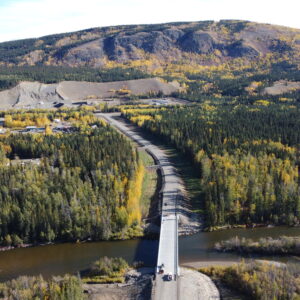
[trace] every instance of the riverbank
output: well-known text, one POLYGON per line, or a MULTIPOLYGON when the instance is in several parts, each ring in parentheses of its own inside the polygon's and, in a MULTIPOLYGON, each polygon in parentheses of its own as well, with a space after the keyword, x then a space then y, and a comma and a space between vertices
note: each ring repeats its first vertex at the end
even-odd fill
POLYGON ((236 237, 223 241, 216 243, 214 249, 220 252, 233 252, 243 254, 249 254, 272 255, 291 255, 300 256, 300 237, 295 237, 281 236, 275 239, 268 237, 261 238, 257 241, 253 241, 252 239, 246 239, 244 238, 240 239, 237 235, 236 237))
POLYGON ((7 251, 12 250, 18 248, 26 248, 34 246, 30 244, 25 244, 27 245, 20 245, 15 247, 13 246, 6 246, 0 247, 0 251, 2 252, 3 251, 7 251))
POLYGON ((204 268, 209 267, 217 266, 222 267, 228 267, 239 263, 240 260, 212 260, 210 261, 194 261, 188 262, 181 264, 181 267, 196 269, 204 268))
POLYGON ((262 261, 258 260, 250 260, 247 262, 243 262, 227 267, 219 267, 215 266, 206 268, 199 269, 199 271, 207 275, 219 286, 219 284, 223 284, 232 291, 242 293, 242 295, 251 299, 299 299, 300 295, 300 289, 299 282, 300 276, 298 271, 297 273, 297 266, 275 262, 262 261))
MULTIPOLYGON (((283 226, 269 226, 271 225, 252 227, 246 227, 246 225, 233 225, 221 226, 217 229, 212 231, 204 230, 199 228, 199 219, 193 214, 188 218, 183 218, 180 215, 179 237, 186 237, 196 235, 200 233, 216 233, 229 232, 232 230, 244 230, 249 233, 256 229, 265 230, 280 229, 284 228, 299 231, 300 235, 300 226, 293 226, 289 227, 283 226)), ((18 249, 40 247, 52 245, 73 244, 95 243, 104 242, 130 241, 147 239, 151 240, 159 238, 159 226, 153 223, 146 224, 142 224, 140 231, 144 231, 144 234, 140 234, 135 236, 118 238, 112 238, 108 240, 99 240, 101 241, 93 240, 73 241, 59 241, 48 243, 23 244, 16 246, 0 246, 0 252, 3 252, 18 249)), ((284 236, 289 234, 285 231, 284 236)))
POLYGON ((154 268, 140 268, 138 269, 133 269, 126 273, 125 278, 125 283, 105 284, 84 284, 83 287, 84 291, 87 295, 88 300, 106 300, 129 299, 140 299, 151 300, 154 272, 154 268))
MULTIPOLYGON (((265 228, 269 228, 280 227, 284 225, 280 225, 268 223, 251 223, 249 224, 228 224, 219 226, 209 227, 204 228, 204 230, 202 231, 209 232, 225 230, 242 228, 243 229, 265 228)), ((290 228, 300 228, 300 225, 292 225, 294 226, 290 226, 290 228)))
POLYGON ((54 243, 37 243, 35 244, 22 244, 15 246, 0 246, 0 252, 2 252, 12 250, 25 248, 38 247, 50 245, 56 244, 54 243))
POLYGON ((154 240, 158 238, 159 236, 159 228, 157 231, 157 227, 153 227, 153 229, 149 229, 147 228, 151 226, 142 225, 140 229, 141 231, 145 230, 146 234, 142 235, 130 236, 119 238, 112 237, 111 239, 105 240, 93 240, 91 239, 79 241, 59 241, 46 243, 24 244, 19 245, 15 246, 0 246, 0 252, 8 252, 12 250, 43 247, 48 246, 58 246, 67 244, 70 245, 92 244, 94 243, 111 242, 133 241, 146 240, 154 240))

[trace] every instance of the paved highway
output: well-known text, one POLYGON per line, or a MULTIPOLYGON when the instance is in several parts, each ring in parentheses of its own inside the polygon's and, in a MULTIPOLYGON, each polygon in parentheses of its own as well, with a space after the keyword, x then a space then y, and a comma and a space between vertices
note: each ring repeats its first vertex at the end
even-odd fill
POLYGON ((153 156, 161 169, 163 179, 162 196, 161 226, 158 257, 157 266, 164 265, 164 274, 160 275, 157 275, 154 296, 154 300, 161 300, 170 299, 174 300, 178 299, 178 285, 179 280, 178 276, 179 272, 178 265, 178 229, 177 212, 176 210, 178 198, 178 192, 181 187, 181 182, 167 156, 164 151, 142 137, 130 126, 121 120, 115 118, 121 115, 118 113, 101 113, 96 115, 104 119, 137 143, 153 156), (174 279, 170 281, 166 280, 165 275, 168 273, 173 273, 174 279))

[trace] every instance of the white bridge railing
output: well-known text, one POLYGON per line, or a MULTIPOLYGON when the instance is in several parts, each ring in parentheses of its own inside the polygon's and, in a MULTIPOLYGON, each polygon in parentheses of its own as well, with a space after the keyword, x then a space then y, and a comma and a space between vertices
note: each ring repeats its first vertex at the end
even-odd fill
MULTIPOLYGON (((180 276, 179 259, 178 238, 178 220, 179 216, 177 213, 177 203, 178 193, 176 196, 174 211, 175 209, 175 214, 174 212, 173 217, 176 219, 172 219, 174 224, 174 244, 172 245, 167 245, 169 246, 169 250, 168 254, 171 255, 170 252, 174 250, 174 267, 173 271, 174 279, 177 279, 178 276, 180 276)), ((160 236, 158 254, 157 261, 157 265, 156 270, 158 274, 160 270, 163 262, 164 262, 166 258, 161 256, 163 255, 161 249, 163 246, 162 245, 166 242, 162 239, 164 239, 165 234, 163 233, 165 224, 168 220, 171 220, 167 218, 171 216, 166 212, 164 214, 164 198, 167 198, 164 196, 164 192, 162 192, 161 211, 161 221, 160 236)), ((166 253, 163 254, 166 255, 166 253)), ((162 172, 163 174, 163 169, 162 172)))

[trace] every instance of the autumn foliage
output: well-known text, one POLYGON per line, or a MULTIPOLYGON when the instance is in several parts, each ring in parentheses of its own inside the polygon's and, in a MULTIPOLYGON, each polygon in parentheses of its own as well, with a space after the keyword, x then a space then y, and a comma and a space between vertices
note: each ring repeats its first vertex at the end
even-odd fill
POLYGON ((212 229, 217 226, 228 224, 243 224, 264 223, 286 224, 290 225, 299 224, 300 216, 299 163, 299 107, 279 104, 274 104, 265 106, 255 103, 249 107, 234 103, 223 104, 206 101, 200 104, 188 107, 152 107, 122 108, 122 112, 129 120, 167 142, 173 144, 178 150, 183 152, 194 164, 200 175, 199 182, 202 192, 201 198, 202 208, 205 212, 207 225, 212 229))

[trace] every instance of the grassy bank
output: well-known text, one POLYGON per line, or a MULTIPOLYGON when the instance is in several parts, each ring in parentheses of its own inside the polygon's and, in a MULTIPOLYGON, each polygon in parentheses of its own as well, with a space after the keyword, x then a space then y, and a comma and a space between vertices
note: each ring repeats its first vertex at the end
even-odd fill
POLYGON ((237 235, 236 237, 229 240, 219 242, 215 244, 215 249, 219 251, 233 252, 244 253, 255 253, 271 255, 293 255, 300 256, 300 237, 290 237, 282 236, 276 239, 270 237, 262 238, 255 242, 253 240, 244 238, 240 239, 237 235))
POLYGON ((123 283, 125 280, 125 273, 129 270, 129 266, 125 260, 121 258, 113 258, 103 257, 98 260, 94 262, 88 270, 81 272, 82 280, 85 283, 102 283, 100 284, 107 283, 123 283))
POLYGON ((156 168, 152 168, 152 166, 156 164, 155 163, 154 159, 143 149, 141 149, 137 152, 139 152, 139 156, 145 170, 144 172, 144 176, 142 186, 142 193, 140 202, 141 204, 141 210, 142 218, 146 218, 149 217, 149 213, 152 201, 156 201, 154 200, 156 190, 158 177, 157 174, 156 168))

